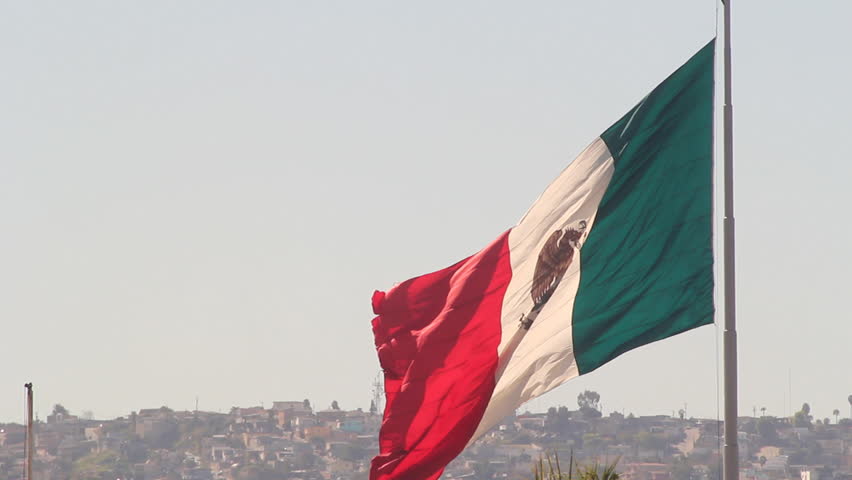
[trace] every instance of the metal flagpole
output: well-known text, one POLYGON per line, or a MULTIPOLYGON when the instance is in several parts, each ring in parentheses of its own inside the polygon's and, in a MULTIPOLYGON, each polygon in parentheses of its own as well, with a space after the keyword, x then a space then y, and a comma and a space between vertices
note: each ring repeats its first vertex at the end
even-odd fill
POLYGON ((25 461, 25 480, 32 480, 34 439, 33 436, 33 387, 32 383, 26 383, 24 386, 26 390, 27 398, 27 419, 26 432, 25 461))
POLYGON ((724 364, 723 370, 724 380, 724 449, 723 453, 724 469, 723 480, 739 480, 739 470, 737 431, 738 401, 737 384, 736 290, 735 285, 735 230, 733 188, 733 120, 731 52, 731 0, 722 0, 724 7, 724 36, 723 51, 724 73, 723 136, 724 146, 723 150, 724 178, 724 217, 723 221, 724 249, 724 332, 723 336, 724 364))

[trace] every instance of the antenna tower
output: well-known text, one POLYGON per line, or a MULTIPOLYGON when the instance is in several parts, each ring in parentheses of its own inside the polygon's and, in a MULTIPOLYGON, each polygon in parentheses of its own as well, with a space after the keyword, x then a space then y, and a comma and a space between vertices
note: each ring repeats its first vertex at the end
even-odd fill
POLYGON ((380 413, 384 411, 384 393, 383 376, 383 372, 380 371, 376 376, 372 385, 372 398, 376 408, 376 411, 380 413))

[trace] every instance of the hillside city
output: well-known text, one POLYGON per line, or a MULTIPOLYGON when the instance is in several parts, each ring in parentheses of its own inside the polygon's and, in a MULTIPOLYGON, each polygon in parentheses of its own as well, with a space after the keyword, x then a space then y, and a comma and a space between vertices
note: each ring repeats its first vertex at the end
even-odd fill
MULTIPOLYGON (((269 407, 233 407, 230 412, 174 411, 166 407, 145 409, 111 420, 94 420, 89 413, 76 416, 57 403, 45 420, 34 423, 34 479, 53 480, 367 480, 371 458, 377 453, 381 416, 374 401, 368 411, 343 409, 335 402, 328 408, 316 409, 308 400, 275 402, 269 407)), ((578 408, 557 407, 542 413, 522 412, 508 418, 470 446, 446 468, 443 479, 502 480, 531 480, 534 463, 549 456, 566 464, 571 457, 580 464, 615 463, 623 480, 719 480, 722 424, 714 419, 689 418, 683 409, 672 416, 633 416, 615 412, 601 416, 599 394, 587 390, 578 397, 578 408)), ((852 418, 840 418, 840 410, 834 410, 832 418, 814 419, 807 403, 790 418, 768 417, 762 408, 757 416, 739 418, 740 478, 744 480, 852 480, 852 418)), ((21 479, 25 459, 26 428, 19 424, 0 424, 0 480, 21 479)))

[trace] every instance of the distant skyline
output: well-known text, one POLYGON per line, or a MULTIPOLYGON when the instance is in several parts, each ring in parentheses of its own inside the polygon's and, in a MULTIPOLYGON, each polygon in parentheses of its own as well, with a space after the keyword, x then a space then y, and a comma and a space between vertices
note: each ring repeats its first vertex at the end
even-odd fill
MULTIPOLYGON (((228 414, 232 408, 240 408, 245 409, 259 407, 272 410, 274 402, 283 401, 293 401, 298 399, 293 398, 285 400, 266 401, 248 405, 234 405, 226 409, 207 409, 193 406, 186 408, 174 408, 169 405, 146 406, 113 416, 102 416, 90 409, 84 407, 74 412, 61 402, 52 403, 49 409, 43 412, 36 410, 33 417, 37 421, 46 421, 47 417, 53 413, 53 407, 58 404, 67 409, 70 415, 86 420, 111 420, 128 416, 134 412, 139 413, 140 410, 154 410, 165 407, 177 412, 202 412, 228 414)), ((717 415, 704 416, 691 414, 687 405, 681 405, 676 409, 668 412, 659 410, 651 412, 634 411, 627 409, 606 409, 601 403, 604 418, 615 412, 628 416, 632 414, 636 416, 655 416, 659 415, 677 417, 681 408, 685 410, 685 418, 692 418, 708 420, 715 419, 722 421, 722 411, 717 415)), ((532 401, 517 410, 515 414, 522 414, 526 413, 543 414, 550 408, 565 406, 572 411, 580 410, 577 404, 547 404, 546 408, 534 408, 539 402, 532 401)), ((741 413, 741 417, 751 417, 758 418, 763 416, 787 419, 788 415, 774 414, 767 409, 765 413, 761 411, 761 407, 755 407, 754 411, 741 413)), ((311 407, 314 411, 321 411, 334 410, 330 405, 315 405, 312 402, 311 407)), ((346 411, 361 410, 365 412, 369 412, 369 403, 366 407, 359 405, 340 409, 346 411)), ((812 415, 814 422, 828 417, 833 425, 835 421, 834 414, 823 416, 812 415)), ((847 403, 846 411, 840 408, 839 420, 850 419, 847 403)), ((12 423, 25 424, 25 418, 18 420, 4 420, 0 423, 12 423)), ((800 410, 802 405, 796 405, 793 414, 800 410)))
MULTIPOLYGON (((205 1, 125 3, 86 0, 78 2, 7 2, 0 6, 0 108, 0 308, 4 364, 0 371, 0 422, 24 420, 24 382, 35 383, 36 408, 43 419, 58 402, 76 414, 89 409, 99 418, 114 418, 142 408, 194 409, 227 412, 231 407, 307 398, 317 407, 368 408, 378 365, 370 327, 372 292, 464 259, 513 225, 544 188, 580 151, 716 33, 716 2, 645 2, 433 2, 414 4, 375 0, 354 3, 205 1)), ((849 415, 851 325, 847 303, 852 267, 852 226, 845 211, 852 202, 852 167, 843 148, 852 108, 849 19, 852 5, 836 0, 812 4, 760 0, 734 4, 734 76, 740 413, 788 414, 809 401, 815 418, 849 415)), ((670 414, 686 404, 689 416, 717 416, 718 330, 710 325, 634 351, 529 403, 531 411, 575 403, 585 389, 599 391, 605 411, 670 414)))

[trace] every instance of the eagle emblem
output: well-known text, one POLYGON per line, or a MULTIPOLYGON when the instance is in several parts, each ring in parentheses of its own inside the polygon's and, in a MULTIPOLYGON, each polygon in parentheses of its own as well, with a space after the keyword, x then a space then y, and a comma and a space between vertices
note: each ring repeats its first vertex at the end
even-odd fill
POLYGON ((575 250, 579 250, 581 246, 581 240, 586 230, 587 224, 586 220, 580 220, 576 227, 568 227, 552 232, 545 243, 540 252, 535 266, 530 294, 533 302, 533 307, 530 313, 521 317, 521 325, 528 330, 540 311, 552 296, 574 258, 575 250))

